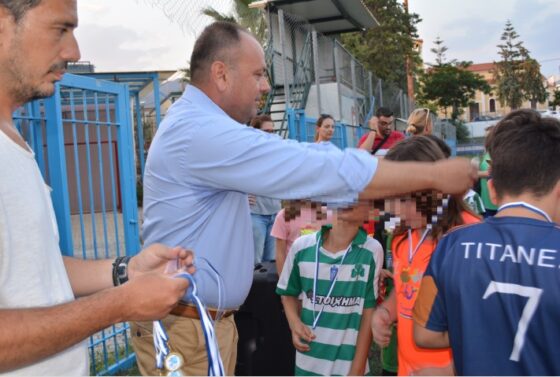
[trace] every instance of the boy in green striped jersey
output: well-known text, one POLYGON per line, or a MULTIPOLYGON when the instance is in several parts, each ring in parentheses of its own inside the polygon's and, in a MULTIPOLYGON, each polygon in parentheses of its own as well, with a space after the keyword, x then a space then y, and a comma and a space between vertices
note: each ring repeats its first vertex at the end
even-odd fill
POLYGON ((375 304, 379 275, 383 262, 383 251, 379 242, 368 236, 361 226, 371 215, 372 204, 364 202, 350 208, 336 211, 333 217, 333 226, 325 226, 319 231, 296 239, 290 250, 277 286, 276 292, 281 295, 286 315, 292 334, 293 343, 296 349, 296 375, 364 375, 366 367, 368 351, 372 340, 369 325, 375 304))

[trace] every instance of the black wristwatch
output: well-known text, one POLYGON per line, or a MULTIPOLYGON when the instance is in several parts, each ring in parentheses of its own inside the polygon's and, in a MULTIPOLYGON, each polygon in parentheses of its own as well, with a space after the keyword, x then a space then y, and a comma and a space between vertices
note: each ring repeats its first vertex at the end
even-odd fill
POLYGON ((113 263, 112 277, 114 286, 121 285, 128 281, 128 264, 131 258, 132 257, 126 256, 117 257, 113 263))

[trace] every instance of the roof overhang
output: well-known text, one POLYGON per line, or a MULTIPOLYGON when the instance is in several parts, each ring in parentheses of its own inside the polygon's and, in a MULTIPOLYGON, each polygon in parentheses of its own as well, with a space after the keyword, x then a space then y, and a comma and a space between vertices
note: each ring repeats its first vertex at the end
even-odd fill
POLYGON ((260 7, 269 7, 269 9, 281 9, 286 12, 306 20, 320 33, 327 35, 361 31, 379 26, 379 23, 361 0, 265 0, 263 1, 255 1, 249 6, 260 7))
POLYGON ((159 73, 155 71, 142 71, 140 72, 104 72, 84 73, 79 75, 91 77, 96 79, 105 80, 116 82, 125 83, 129 85, 129 90, 132 95, 136 95, 155 80, 159 80, 159 73))

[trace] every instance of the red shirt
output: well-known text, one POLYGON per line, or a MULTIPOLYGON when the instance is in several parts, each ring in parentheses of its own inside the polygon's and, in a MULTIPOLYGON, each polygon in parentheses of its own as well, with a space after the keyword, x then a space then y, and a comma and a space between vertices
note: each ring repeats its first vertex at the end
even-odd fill
MULTIPOLYGON (((389 149, 395 144, 401 140, 403 140, 405 137, 401 132, 393 130, 385 142, 380 149, 389 149)), ((378 133, 376 135, 372 149, 370 152, 376 149, 376 148, 383 139, 378 133)), ((369 133, 365 133, 360 139, 358 143, 358 147, 361 146, 366 139, 369 133)))

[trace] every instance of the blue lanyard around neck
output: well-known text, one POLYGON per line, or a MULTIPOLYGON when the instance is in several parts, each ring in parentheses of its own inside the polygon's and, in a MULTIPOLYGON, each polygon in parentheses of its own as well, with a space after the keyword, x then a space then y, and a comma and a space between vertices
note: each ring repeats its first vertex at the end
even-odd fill
POLYGON ((517 201, 519 202, 513 202, 504 204, 498 208, 497 212, 499 212, 505 209, 510 208, 517 208, 521 207, 540 215, 546 219, 548 223, 553 223, 553 221, 549 215, 546 212, 539 208, 528 203, 521 201, 517 201))
POLYGON ((346 256, 352 247, 352 241, 344 253, 338 265, 339 266, 332 266, 335 267, 334 273, 331 274, 331 280, 329 289, 327 295, 323 299, 323 304, 317 316, 316 317, 315 310, 317 290, 317 283, 319 279, 319 260, 320 250, 322 239, 320 235, 316 247, 315 272, 313 286, 313 293, 312 297, 313 303, 313 320, 312 329, 315 329, 322 314, 325 306, 325 302, 331 295, 335 284, 338 277, 338 272, 344 261, 346 256))

